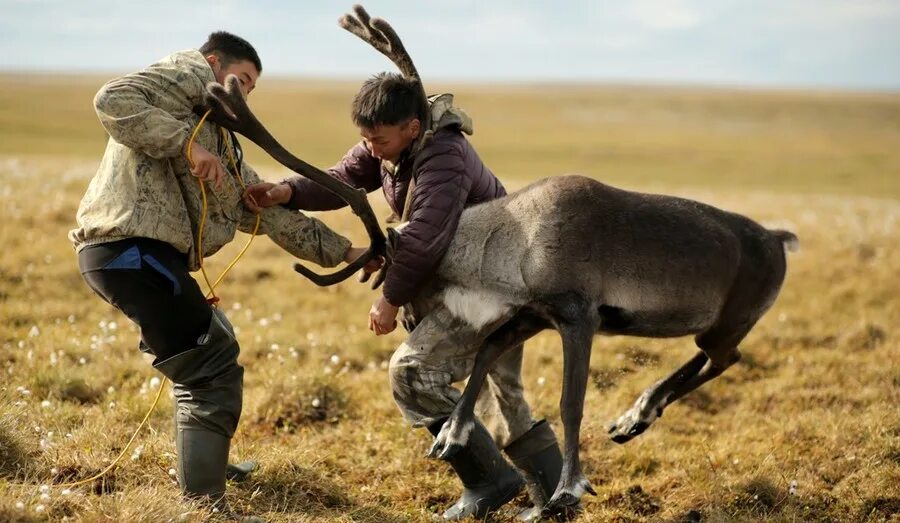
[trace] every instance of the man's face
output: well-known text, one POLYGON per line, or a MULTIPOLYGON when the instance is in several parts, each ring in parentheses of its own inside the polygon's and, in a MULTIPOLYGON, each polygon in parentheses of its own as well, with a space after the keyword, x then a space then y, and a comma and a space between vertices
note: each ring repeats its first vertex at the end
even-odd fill
POLYGON ((418 118, 413 118, 405 122, 394 125, 377 125, 373 128, 361 128, 360 133, 369 149, 375 157, 389 162, 396 163, 402 153, 419 135, 420 125, 418 118))
POLYGON ((208 55, 206 59, 213 71, 217 82, 223 85, 228 75, 232 74, 236 75, 240 83, 241 91, 246 99, 255 87, 259 74, 254 64, 248 60, 244 60, 222 65, 222 62, 217 55, 208 55))

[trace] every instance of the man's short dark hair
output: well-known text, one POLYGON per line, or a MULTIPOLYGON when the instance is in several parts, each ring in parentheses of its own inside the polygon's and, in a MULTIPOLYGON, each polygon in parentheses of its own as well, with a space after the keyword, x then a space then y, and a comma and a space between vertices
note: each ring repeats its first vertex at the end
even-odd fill
POLYGON ((255 49, 249 42, 242 38, 226 31, 217 31, 210 34, 207 40, 199 50, 205 56, 212 54, 217 55, 223 66, 246 60, 252 62, 256 68, 258 73, 262 74, 262 67, 260 59, 255 49))
POLYGON ((424 105, 420 88, 417 81, 408 79, 399 74, 384 72, 372 77, 363 84, 353 101, 351 110, 353 122, 359 127, 371 129, 378 125, 397 125, 415 117, 422 117, 421 112, 424 105))

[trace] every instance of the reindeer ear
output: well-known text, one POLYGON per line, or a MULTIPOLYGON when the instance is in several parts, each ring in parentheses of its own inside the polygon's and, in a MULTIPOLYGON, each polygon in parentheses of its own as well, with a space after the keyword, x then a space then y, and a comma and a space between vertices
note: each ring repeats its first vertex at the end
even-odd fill
POLYGON ((225 119, 237 122, 234 112, 227 106, 227 93, 224 87, 216 82, 210 82, 207 86, 207 90, 204 95, 204 99, 207 107, 212 111, 213 120, 220 123, 225 119))
POLYGON ((394 250, 395 250, 400 238, 400 233, 397 229, 392 227, 387 227, 387 251, 392 254, 394 250))

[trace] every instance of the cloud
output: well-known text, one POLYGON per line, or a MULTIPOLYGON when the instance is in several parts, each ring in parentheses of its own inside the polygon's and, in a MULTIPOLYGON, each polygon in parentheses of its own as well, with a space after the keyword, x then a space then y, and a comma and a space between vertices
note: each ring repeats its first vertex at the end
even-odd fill
POLYGON ((682 0, 634 0, 625 10, 626 17, 644 27, 656 30, 683 30, 691 28, 699 24, 701 20, 699 13, 689 7, 682 0))

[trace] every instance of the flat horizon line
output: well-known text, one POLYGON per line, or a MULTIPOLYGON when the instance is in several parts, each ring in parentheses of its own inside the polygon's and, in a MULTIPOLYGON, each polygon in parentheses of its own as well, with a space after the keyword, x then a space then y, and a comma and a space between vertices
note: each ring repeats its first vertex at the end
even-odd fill
MULTIPOLYGON (((604 78, 554 78, 536 79, 514 78, 468 78, 434 77, 425 84, 453 85, 496 88, 501 87, 518 88, 539 87, 576 88, 595 87, 615 89, 622 88, 689 90, 736 91, 787 93, 880 95, 900 95, 900 86, 844 86, 836 85, 756 83, 750 82, 746 83, 706 81, 688 81, 653 79, 604 78)), ((128 70, 25 69, 0 67, 0 76, 39 77, 63 76, 69 78, 81 78, 85 79, 110 78, 132 72, 128 70)), ((333 83, 355 85, 377 73, 363 75, 347 74, 327 75, 323 74, 277 73, 262 77, 276 82, 313 82, 319 84, 333 83)))

